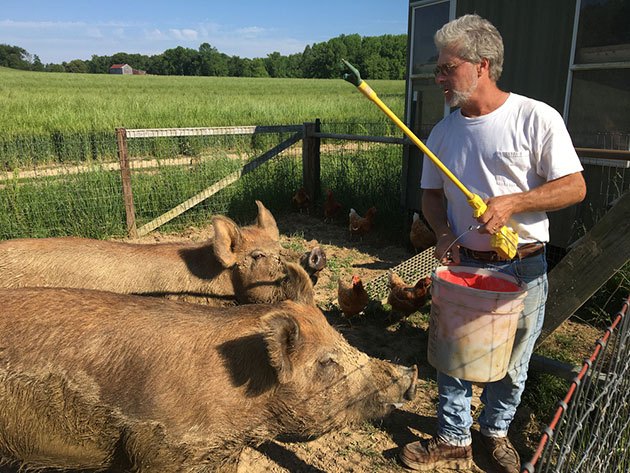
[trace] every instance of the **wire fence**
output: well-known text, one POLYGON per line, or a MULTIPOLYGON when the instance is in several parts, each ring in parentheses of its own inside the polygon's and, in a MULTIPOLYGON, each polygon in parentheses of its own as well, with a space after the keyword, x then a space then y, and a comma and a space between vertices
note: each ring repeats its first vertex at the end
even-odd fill
POLYGON ((613 322, 597 342, 593 353, 584 363, 582 368, 573 381, 565 397, 560 401, 552 421, 545 430, 538 447, 531 460, 524 465, 522 472, 587 473, 595 472, 622 473, 630 472, 630 323, 628 315, 629 295, 621 309, 613 318, 613 322))
MULTIPOLYGON (((38 139, 29 143, 23 140, 18 144, 26 156, 40 156, 36 159, 26 159, 21 167, 13 164, 0 177, 0 239, 73 235, 98 238, 127 235, 125 208, 120 162, 117 155, 115 134, 100 136, 101 142, 92 141, 96 149, 107 150, 95 156, 75 152, 87 143, 85 137, 69 136, 60 141, 64 147, 60 152, 65 159, 52 159, 50 146, 39 147, 38 139)), ((285 140, 289 133, 280 132, 257 135, 243 131, 232 135, 140 138, 129 141, 128 158, 138 222, 141 225, 152 220, 237 170, 244 168, 266 150, 285 140)), ((254 200, 263 195, 268 205, 294 190, 301 180, 301 147, 295 146, 279 154, 278 158, 238 180, 234 185, 227 187, 180 216, 173 225, 180 227, 206 222, 211 214, 220 213, 243 219, 250 218, 255 214, 254 200)))
MULTIPOLYGON (((127 140, 127 149, 137 227, 146 225, 217 183, 236 175, 235 180, 167 222, 165 231, 207 224, 212 214, 226 214, 239 222, 250 221, 257 211, 253 200, 260 199, 274 213, 291 212, 291 197, 303 183, 302 142, 296 140, 250 173, 241 172, 296 134, 294 126, 284 127, 244 127, 229 134, 162 136, 147 134, 127 140)), ((31 237, 79 236, 95 238, 121 237, 128 234, 125 197, 116 134, 69 134, 46 140, 36 137, 0 143, 0 239, 31 237)), ((405 215, 400 206, 400 186, 402 145, 323 139, 321 146, 321 189, 334 189, 337 199, 362 211, 378 201, 380 229, 392 235, 403 228, 405 215)), ((323 126, 328 132, 382 135, 393 134, 392 126, 385 123, 331 123, 323 126)), ((312 204, 312 212, 320 212, 324 196, 319 195, 312 204)))

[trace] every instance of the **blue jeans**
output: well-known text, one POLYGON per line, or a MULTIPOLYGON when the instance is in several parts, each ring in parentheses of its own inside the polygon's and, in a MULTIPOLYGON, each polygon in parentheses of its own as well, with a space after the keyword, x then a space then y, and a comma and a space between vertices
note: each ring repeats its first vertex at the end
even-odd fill
MULTIPOLYGON (((530 359, 536 341, 542 330, 546 302, 548 291, 546 255, 542 254, 513 262, 501 263, 487 263, 462 256, 460 265, 497 270, 519 279, 527 284, 527 294, 524 300, 524 309, 519 318, 514 345, 507 374, 503 379, 486 384, 481 397, 484 407, 478 419, 482 434, 490 436, 506 436, 510 424, 514 417, 524 389, 530 359)), ((473 423, 471 412, 472 383, 438 372, 437 378, 439 391, 438 422, 438 435, 451 444, 460 445, 469 445, 471 441, 470 429, 473 423)))

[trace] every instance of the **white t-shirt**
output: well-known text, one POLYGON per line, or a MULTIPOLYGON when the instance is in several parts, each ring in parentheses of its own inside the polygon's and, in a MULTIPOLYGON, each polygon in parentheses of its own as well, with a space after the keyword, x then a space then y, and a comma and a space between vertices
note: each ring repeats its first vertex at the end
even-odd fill
MULTIPOLYGON (((485 199, 489 197, 526 191, 558 178, 583 170, 561 115, 547 104, 511 92, 505 103, 491 113, 479 117, 467 118, 458 109, 443 119, 433 128, 427 141, 427 146, 438 158, 464 185, 470 191, 485 199)), ((447 199, 447 208, 449 224, 456 236, 462 236, 458 243, 469 248, 482 251, 491 250, 490 235, 468 230, 479 225, 465 196, 433 163, 428 157, 424 156, 421 184, 422 189, 443 189, 447 199)), ((515 213, 507 224, 518 233, 520 244, 536 241, 549 242, 548 218, 545 212, 515 213)))

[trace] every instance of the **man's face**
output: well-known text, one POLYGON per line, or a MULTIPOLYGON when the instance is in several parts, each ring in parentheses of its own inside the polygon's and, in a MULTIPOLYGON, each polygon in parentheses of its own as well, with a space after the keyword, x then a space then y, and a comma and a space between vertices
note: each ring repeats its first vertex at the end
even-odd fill
POLYGON ((446 103, 451 107, 461 107, 467 103, 477 87, 478 83, 478 77, 475 65, 460 58, 452 51, 448 49, 443 49, 440 53, 437 63, 435 81, 443 90, 446 103))

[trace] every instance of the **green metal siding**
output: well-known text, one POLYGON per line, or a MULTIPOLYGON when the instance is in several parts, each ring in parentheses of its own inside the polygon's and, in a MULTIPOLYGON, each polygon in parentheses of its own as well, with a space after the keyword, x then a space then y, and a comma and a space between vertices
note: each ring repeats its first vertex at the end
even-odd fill
POLYGON ((505 49, 504 69, 499 85, 502 89, 531 97, 547 103, 562 113, 564 103, 569 64, 576 0, 531 0, 527 1, 509 0, 457 0, 457 16, 474 12, 491 21, 498 29, 503 37, 505 49))

